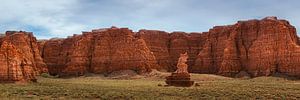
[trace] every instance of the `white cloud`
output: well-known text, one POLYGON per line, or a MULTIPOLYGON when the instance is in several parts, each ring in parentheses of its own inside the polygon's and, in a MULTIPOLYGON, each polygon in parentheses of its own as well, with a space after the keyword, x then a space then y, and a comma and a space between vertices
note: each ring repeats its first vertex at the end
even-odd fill
POLYGON ((194 31, 200 32, 207 31, 215 25, 222 25, 233 24, 238 20, 257 18, 261 18, 267 16, 277 16, 280 18, 285 18, 298 28, 300 27, 300 20, 296 11, 300 10, 299 1, 295 0, 284 1, 280 0, 243 0, 239 1, 217 0, 25 0, 1 0, 0 5, 0 10, 1 14, 0 19, 0 31, 3 32, 7 30, 20 30, 33 31, 38 38, 65 37, 74 34, 82 33, 80 31, 87 31, 93 28, 100 28, 113 26, 124 27, 128 27, 134 30, 143 29, 157 29, 167 31, 185 31, 189 32, 194 31), (35 27, 30 29, 29 27, 35 27))
POLYGON ((77 6, 78 5, 78 1, 74 0, 25 0, 27 1, 21 0, 6 0, 4 1, 2 0, 0 6, 0 10, 2 16, 0 18, 0 22, 2 26, 4 26, 3 30, 0 31, 5 31, 9 29, 32 31, 34 30, 26 30, 26 27, 30 26, 33 27, 38 27, 44 29, 43 32, 48 32, 46 33, 41 33, 36 36, 41 36, 45 35, 57 37, 64 37, 72 34, 77 33, 84 29, 84 25, 82 25, 78 23, 73 23, 72 20, 68 20, 68 17, 75 16, 72 13, 73 8, 77 6), (10 24, 14 26, 7 25, 10 24), (67 33, 69 34, 64 34, 67 33))

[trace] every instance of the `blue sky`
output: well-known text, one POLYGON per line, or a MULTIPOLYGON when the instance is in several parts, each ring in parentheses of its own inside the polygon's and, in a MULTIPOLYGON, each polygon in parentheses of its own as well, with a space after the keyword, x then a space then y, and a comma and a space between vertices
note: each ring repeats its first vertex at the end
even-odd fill
POLYGON ((286 19, 299 30, 300 26, 300 1, 298 0, 1 0, 0 7, 0 32, 4 32, 8 30, 23 30, 33 32, 38 39, 46 39, 56 37, 65 37, 74 34, 79 34, 83 31, 89 31, 93 29, 115 26, 120 27, 127 27, 135 31, 142 29, 151 29, 168 31, 203 32, 207 31, 215 25, 224 25, 233 24, 239 20, 254 19, 260 19, 269 16, 277 16, 281 19, 286 19))

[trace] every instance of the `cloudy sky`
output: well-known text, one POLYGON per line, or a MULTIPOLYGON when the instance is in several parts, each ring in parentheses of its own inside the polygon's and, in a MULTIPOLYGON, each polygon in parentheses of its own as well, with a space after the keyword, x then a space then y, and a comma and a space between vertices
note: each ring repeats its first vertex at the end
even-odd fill
POLYGON ((1 0, 0 5, 0 32, 4 32, 8 30, 22 30, 34 32, 35 36, 40 39, 45 39, 55 37, 65 37, 74 34, 78 34, 82 31, 88 31, 92 29, 109 27, 113 26, 122 27, 127 27, 136 31, 140 29, 152 29, 168 31, 204 32, 215 25, 221 25, 234 24, 237 20, 256 19, 260 19, 266 16, 277 16, 282 19, 286 19, 290 21, 292 25, 293 25, 300 29, 300 1, 298 0, 1 0))

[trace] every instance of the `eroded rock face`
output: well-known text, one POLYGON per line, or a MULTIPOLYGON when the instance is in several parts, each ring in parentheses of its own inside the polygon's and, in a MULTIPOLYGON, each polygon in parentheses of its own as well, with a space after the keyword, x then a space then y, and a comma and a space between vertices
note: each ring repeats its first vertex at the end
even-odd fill
POLYGON ((45 73, 48 72, 46 65, 40 55, 40 51, 39 51, 37 42, 36 38, 32 35, 32 33, 25 32, 19 31, 21 32, 13 31, 8 31, 5 36, 1 37, 0 56, 0 81, 3 82, 25 81, 36 81, 35 76, 41 73, 45 73))
POLYGON ((176 32, 168 33, 163 31, 151 30, 141 30, 137 33, 137 37, 144 39, 151 52, 153 52, 157 60, 160 67, 157 69, 171 71, 175 71, 176 69, 176 65, 179 57, 181 53, 183 53, 187 52, 189 56, 188 63, 191 66, 193 66, 197 56, 199 52, 202 48, 202 44, 203 45, 206 38, 205 34, 197 33, 192 33, 176 32))
POLYGON ((61 66, 58 62, 61 58, 60 54, 61 48, 63 46, 61 46, 63 39, 52 39, 48 40, 44 42, 39 42, 40 47, 41 55, 43 58, 45 63, 46 63, 48 70, 51 75, 57 75, 62 70, 63 66, 61 66))
POLYGON ((164 70, 171 71, 171 68, 172 70, 174 66, 172 65, 169 53, 171 51, 169 50, 170 44, 170 38, 169 33, 163 31, 151 30, 139 30, 141 31, 137 32, 136 36, 144 40, 145 41, 147 46, 154 55, 156 59, 158 64, 159 64, 158 70, 164 70))
POLYGON ((275 17, 268 17, 261 20, 256 20, 240 21, 233 25, 221 26, 217 26, 207 32, 199 33, 174 32, 170 33, 162 31, 152 30, 141 30, 135 33, 126 28, 118 28, 114 27, 105 29, 98 29, 91 32, 85 32, 81 35, 77 35, 64 39, 52 39, 45 42, 40 42, 40 49, 45 62, 48 66, 50 73, 54 74, 77 75, 82 75, 87 72, 98 73, 108 73, 121 70, 134 70, 140 73, 148 72, 151 68, 162 70, 175 71, 178 57, 182 53, 187 52, 189 57, 187 64, 189 72, 198 73, 220 74, 226 76, 234 76, 241 72, 247 73, 253 77, 258 76, 267 76, 276 73, 282 73, 293 76, 300 76, 299 57, 299 39, 296 35, 296 29, 284 20, 280 20, 275 17))
POLYGON ((66 39, 60 39, 50 40, 45 43, 43 51, 43 56, 49 68, 49 70, 53 71, 53 74, 59 74, 64 76, 77 75, 82 75, 87 72, 96 73, 109 73, 114 71, 125 70, 133 70, 139 73, 143 73, 148 72, 152 69, 158 67, 157 62, 154 55, 148 48, 144 40, 136 38, 131 30, 124 28, 118 28, 112 27, 114 28, 93 30, 92 32, 84 32, 83 35, 75 35, 66 39))
MULTIPOLYGON (((202 45, 204 44, 205 40, 205 34, 197 33, 190 33, 178 32, 174 32, 170 34, 170 49, 169 47, 171 62, 172 60, 172 64, 174 67, 178 63, 177 61, 180 56, 180 54, 187 52, 189 57, 187 64, 190 66, 194 66, 196 58, 200 50, 202 50, 202 45)), ((190 72, 193 72, 192 67, 189 67, 190 72)), ((177 68, 172 68, 175 69, 177 68)))
POLYGON ((117 29, 113 28, 112 29, 108 29, 105 31, 93 31, 92 34, 94 34, 94 45, 92 57, 92 72, 97 73, 109 72, 113 71, 122 70, 128 70, 128 69, 137 71, 139 73, 149 72, 152 68, 157 68, 157 62, 154 55, 149 49, 143 39, 139 39, 135 37, 134 38, 134 33, 130 30, 126 28, 117 29))
POLYGON ((233 76, 241 71, 245 71, 254 77, 257 76, 267 76, 271 75, 275 73, 284 73, 293 76, 298 76, 300 75, 298 66, 300 65, 299 58, 299 41, 296 35, 296 31, 294 27, 290 25, 287 21, 283 20, 278 20, 272 17, 273 18, 266 18, 262 20, 258 20, 240 21, 235 25, 215 27, 208 32, 208 38, 202 50, 199 54, 194 67, 198 69, 197 72, 202 73, 217 73, 226 76, 233 76))

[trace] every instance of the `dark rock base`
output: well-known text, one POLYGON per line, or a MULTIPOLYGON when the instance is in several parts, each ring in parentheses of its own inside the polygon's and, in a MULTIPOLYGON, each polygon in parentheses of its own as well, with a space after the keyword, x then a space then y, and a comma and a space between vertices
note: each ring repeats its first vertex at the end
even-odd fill
POLYGON ((190 80, 190 76, 189 73, 172 73, 171 76, 166 77, 166 82, 165 80, 166 84, 168 84, 170 86, 187 87, 189 87, 193 85, 194 83, 195 82, 190 80))

